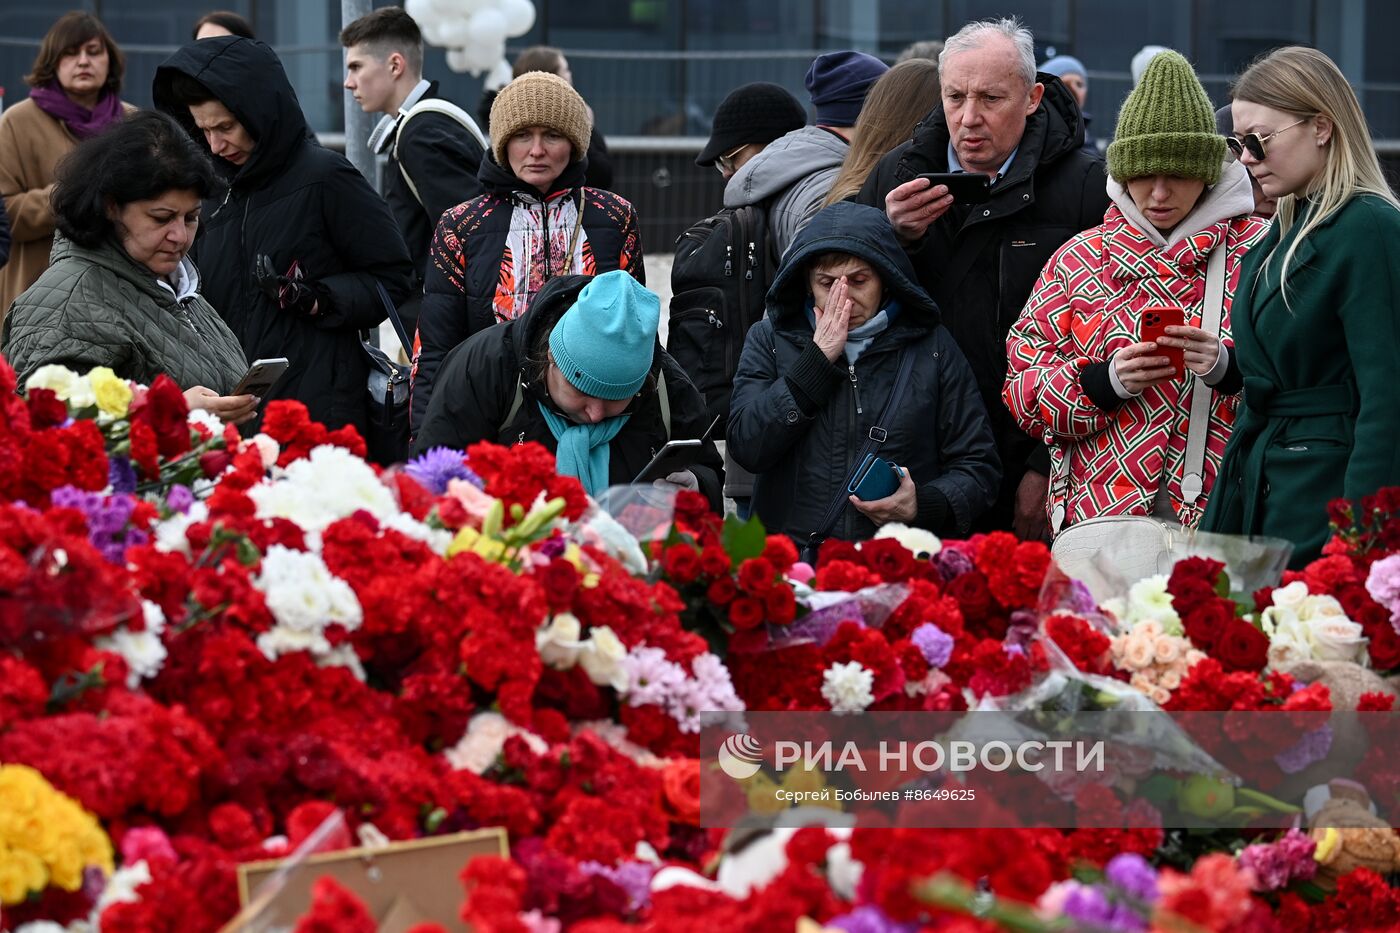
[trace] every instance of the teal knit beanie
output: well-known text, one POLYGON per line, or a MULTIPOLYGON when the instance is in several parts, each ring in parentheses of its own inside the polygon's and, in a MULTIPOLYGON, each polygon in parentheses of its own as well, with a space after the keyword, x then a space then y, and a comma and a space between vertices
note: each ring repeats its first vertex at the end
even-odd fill
POLYGON ((580 291, 577 301, 560 319, 550 334, 549 345, 556 364, 568 382, 583 394, 607 400, 620 400, 635 394, 642 386, 653 361, 660 311, 660 299, 623 270, 615 270, 598 276, 580 291))
POLYGON ((1216 130, 1213 109, 1205 91, 1188 61, 1176 51, 1166 50, 1152 58, 1140 82, 1126 98, 1120 111, 1114 140, 1107 149, 1108 174, 1121 184, 1136 178, 1159 175, 1201 179, 1211 186, 1219 180, 1226 149, 1225 139, 1216 130))

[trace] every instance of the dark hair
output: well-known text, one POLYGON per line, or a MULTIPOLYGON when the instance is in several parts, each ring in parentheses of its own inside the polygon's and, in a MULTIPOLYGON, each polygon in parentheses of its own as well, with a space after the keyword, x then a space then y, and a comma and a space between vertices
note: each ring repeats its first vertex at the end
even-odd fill
POLYGON ((390 6, 378 9, 357 19, 342 29, 339 36, 340 44, 347 49, 357 45, 367 45, 374 56, 382 61, 395 51, 403 55, 410 72, 421 73, 423 58, 423 43, 421 31, 415 20, 400 7, 390 6))
POLYGON ((103 92, 119 93, 125 66, 124 55, 102 23, 94 15, 76 10, 59 18, 44 36, 30 73, 24 79, 29 86, 38 87, 57 81, 57 68, 59 60, 95 38, 101 40, 106 48, 109 60, 107 79, 102 88, 103 92))
POLYGON ((193 190, 201 199, 211 197, 218 183, 212 161, 176 121, 158 111, 138 111, 97 136, 82 142, 58 163, 51 201, 59 231, 79 245, 93 248, 115 231, 107 208, 156 197, 170 190, 193 190))
POLYGON ((235 36, 251 39, 256 38, 251 25, 248 20, 234 12, 221 10, 207 13, 195 22, 191 34, 191 38, 197 38, 200 30, 204 25, 210 24, 222 27, 235 36))
POLYGON ((169 84, 169 93, 171 102, 175 105, 181 107, 189 107, 217 100, 217 96, 202 83, 183 72, 173 71, 169 84))
POLYGON ((564 62, 563 52, 558 48, 550 46, 540 45, 527 48, 520 53, 513 64, 513 77, 519 77, 527 72, 540 71, 558 75, 564 62))

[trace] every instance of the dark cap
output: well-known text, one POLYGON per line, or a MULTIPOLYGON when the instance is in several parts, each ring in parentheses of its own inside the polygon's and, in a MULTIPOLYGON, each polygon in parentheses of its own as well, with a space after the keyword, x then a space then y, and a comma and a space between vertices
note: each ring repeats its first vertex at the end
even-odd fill
POLYGON ((712 130, 708 141, 696 159, 696 165, 712 166, 718 157, 746 144, 765 145, 793 130, 803 127, 807 122, 806 111, 796 97, 780 85, 764 82, 744 84, 730 92, 717 108, 712 123, 712 130))
POLYGON ((890 68, 879 59, 867 54, 854 51, 840 51, 823 54, 813 61, 806 75, 805 84, 816 111, 816 123, 825 125, 843 127, 854 126, 870 87, 890 68))

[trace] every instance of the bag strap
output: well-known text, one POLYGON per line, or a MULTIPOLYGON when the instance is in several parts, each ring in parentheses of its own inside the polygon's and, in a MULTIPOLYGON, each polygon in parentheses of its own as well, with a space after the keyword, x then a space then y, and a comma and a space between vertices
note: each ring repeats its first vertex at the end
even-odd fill
MULTIPOLYGON (((1203 492, 1204 468, 1211 402, 1214 391, 1199 375, 1193 381, 1182 484, 1182 496, 1186 505, 1193 505, 1203 492)), ((1219 336, 1223 314, 1225 269, 1228 248, 1223 239, 1208 257, 1204 301, 1202 309, 1201 329, 1215 337, 1219 336)))
POLYGON ((420 206, 425 206, 414 182, 398 157, 399 142, 405 128, 412 118, 420 113, 438 113, 451 117, 470 133, 484 150, 490 150, 490 144, 470 115, 452 102, 436 98, 430 98, 420 101, 405 113, 395 132, 392 153, 401 175, 420 206))
POLYGON ((829 505, 817 529, 810 534, 807 546, 815 548, 829 535, 847 502, 847 490, 851 480, 869 455, 875 452, 889 438, 886 425, 906 391, 910 381, 915 360, 915 353, 906 347, 901 353, 898 372, 891 392, 875 423, 868 429, 865 440, 857 454, 853 469, 838 489, 833 500, 829 505))
POLYGON ((405 352, 411 356, 413 346, 395 306, 381 281, 376 280, 375 285, 377 292, 405 352))

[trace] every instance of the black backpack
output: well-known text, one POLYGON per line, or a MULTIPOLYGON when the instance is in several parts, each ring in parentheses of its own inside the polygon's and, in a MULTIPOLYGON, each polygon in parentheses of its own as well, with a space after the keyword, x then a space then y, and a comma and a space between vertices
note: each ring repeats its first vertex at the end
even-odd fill
POLYGON ((757 204, 733 209, 725 209, 693 225, 677 239, 671 275, 673 296, 670 303, 667 351, 684 370, 706 401, 706 422, 720 418, 715 437, 721 437, 728 418, 733 382, 745 338, 750 326, 763 317, 767 289, 775 272, 776 263, 771 251, 765 209, 757 204))

